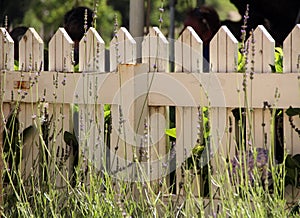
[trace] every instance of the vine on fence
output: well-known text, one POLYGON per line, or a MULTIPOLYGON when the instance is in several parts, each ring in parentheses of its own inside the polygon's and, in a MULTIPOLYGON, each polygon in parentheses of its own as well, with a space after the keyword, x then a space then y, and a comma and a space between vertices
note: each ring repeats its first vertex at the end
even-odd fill
POLYGON ((300 118, 300 108, 294 108, 290 107, 290 108, 286 110, 286 113, 289 117, 289 121, 292 128, 298 135, 300 138, 300 126, 299 128, 295 125, 293 120, 293 116, 299 116, 300 118))

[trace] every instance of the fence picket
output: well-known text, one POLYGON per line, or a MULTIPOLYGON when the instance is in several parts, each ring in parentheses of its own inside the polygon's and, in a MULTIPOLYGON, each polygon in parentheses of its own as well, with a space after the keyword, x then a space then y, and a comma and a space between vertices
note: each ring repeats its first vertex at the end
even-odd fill
MULTIPOLYGON (((286 146, 287 153, 290 154, 294 155, 300 153, 300 148, 299 144, 300 142, 300 138, 298 134, 296 133, 295 129, 293 129, 291 124, 290 123, 289 118, 288 116, 284 116, 283 124, 284 132, 284 139, 286 146)), ((296 116, 293 116, 292 118, 293 120, 293 124, 296 126, 294 127, 300 129, 300 118, 296 116)), ((286 110, 282 111, 285 113, 286 110)))
MULTIPOLYGON (((0 124, 0 146, 1 144, 0 151, 3 152, 4 150, 4 145, 5 129, 4 125, 6 125, 5 121, 6 121, 10 112, 10 103, 3 103, 0 107, 0 117, 1 115, 0 124)), ((1 167, 0 171, 2 174, 5 170, 5 166, 4 162, 5 160, 3 157, 3 155, 1 155, 0 162, 0 167, 1 167)), ((0 184, 0 188, 2 191, 3 185, 3 179, 1 179, 0 184)), ((0 199, 1 201, 2 199, 2 195, 0 199)))
MULTIPOLYGON (((238 42, 233 35, 226 26, 222 26, 213 38, 210 43, 210 59, 209 57, 210 64, 209 64, 211 72, 232 72, 236 71, 237 62, 238 42)), ((229 116, 231 116, 231 108, 219 108, 213 107, 210 111, 212 120, 210 121, 212 126, 211 132, 213 137, 212 138, 212 151, 216 152, 216 149, 220 149, 219 151, 226 155, 229 150, 228 146, 230 146, 230 155, 234 154, 235 148, 228 144, 228 139, 229 139, 228 135, 218 132, 220 130, 218 121, 220 117, 218 117, 223 115, 221 110, 226 110, 225 114, 226 116, 226 124, 225 124, 228 129, 229 125, 229 116)))
POLYGON ((176 144, 175 148, 176 152, 176 163, 177 169, 176 173, 177 177, 177 191, 179 195, 179 186, 180 182, 184 182, 185 177, 181 174, 183 173, 181 169, 182 164, 187 158, 191 156, 191 152, 193 147, 197 144, 198 134, 197 136, 198 130, 197 128, 198 124, 198 111, 197 107, 176 107, 176 144))
POLYGON ((238 53, 238 42, 233 35, 226 26, 222 26, 213 38, 210 43, 210 63, 211 71, 214 72, 231 72, 236 71, 237 63, 238 63, 237 59, 238 53))
MULTIPOLYGON (((197 145, 197 138, 198 115, 198 109, 195 107, 176 107, 176 144, 175 148, 176 154, 176 182, 177 180, 176 189, 178 194, 181 192, 180 187, 180 182, 190 182, 190 175, 183 178, 181 166, 183 161, 190 157, 192 148, 197 145)), ((175 72, 203 72, 203 42, 193 29, 192 27, 187 27, 182 34, 175 43, 175 72)), ((200 181, 200 177, 196 175, 192 183, 192 189, 197 196, 200 192, 199 187, 197 183, 200 181)))
POLYGON ((168 71, 169 67, 169 43, 158 27, 154 27, 149 30, 149 34, 148 35, 144 37, 144 39, 142 43, 142 61, 143 63, 147 63, 149 66, 149 71, 166 72, 168 71))
MULTIPOLYGON (((21 172, 22 172, 24 177, 24 181, 25 181, 29 183, 32 175, 36 179, 38 179, 39 175, 39 153, 38 132, 34 130, 34 133, 28 137, 23 146, 23 158, 21 172)), ((32 125, 35 129, 36 128, 34 123, 33 116, 36 115, 37 105, 37 104, 26 103, 22 103, 21 105, 20 103, 20 110, 18 118, 19 118, 21 131, 26 128, 32 125)))
POLYGON ((246 44, 249 45, 249 59, 248 72, 252 66, 251 62, 253 62, 254 72, 257 73, 268 73, 272 72, 270 65, 274 65, 275 57, 274 58, 275 46, 275 42, 271 35, 268 32, 263 25, 258 25, 258 27, 253 32, 251 37, 247 40, 246 44), (255 52, 253 56, 253 51, 255 52))
POLYGON ((295 72, 299 71, 300 65, 300 46, 299 42, 300 34, 300 24, 297 24, 293 29, 292 31, 284 41, 283 46, 283 72, 287 73, 290 72, 295 72))
POLYGON ((90 27, 86 34, 81 40, 79 44, 79 49, 80 53, 79 60, 79 70, 80 72, 85 71, 91 71, 104 72, 105 62, 105 44, 103 40, 96 30, 94 29, 96 28, 90 27))
POLYGON ((167 154, 167 148, 165 130, 167 127, 167 123, 164 121, 167 120, 167 114, 166 107, 159 106, 157 107, 149 107, 149 116, 150 120, 147 124, 149 127, 149 142, 150 148, 149 146, 150 177, 151 181, 159 182, 159 178, 160 179, 168 174, 169 165, 170 163, 168 159, 170 154, 167 154))
POLYGON ((14 68, 14 42, 10 35, 9 34, 6 29, 1 27, 0 30, 0 49, 1 47, 0 56, 0 69, 3 70, 13 70, 14 68))
POLYGON ((49 43, 49 71, 68 72, 73 72, 73 65, 74 47, 74 43, 64 28, 59 28, 51 39, 49 43))
MULTIPOLYGON (((272 115, 268 109, 266 110, 260 108, 256 108, 254 111, 253 116, 253 123, 252 121, 253 129, 253 135, 255 143, 251 146, 258 148, 260 147, 266 149, 270 148, 271 144, 271 139, 272 135, 271 132, 272 124, 271 126, 272 119, 272 115)), ((274 129, 275 131, 275 126, 274 129)))
MULTIPOLYGON (((222 26, 213 38, 210 43, 210 67, 211 72, 218 73, 224 72, 225 73, 234 72, 237 70, 238 58, 238 42, 231 32, 226 26, 222 26)), ((230 118, 233 124, 234 120, 231 112, 233 108, 229 107, 225 108, 226 104, 222 107, 212 107, 210 111, 211 123, 211 132, 212 136, 211 145, 211 149, 216 155, 216 152, 221 153, 225 156, 228 155, 231 157, 235 154, 236 146, 235 138, 234 133, 229 134, 228 129, 230 128, 229 121, 230 118), (220 117, 226 115, 225 122, 225 133, 222 127, 223 123, 220 123, 220 117)), ((218 158, 217 156, 214 162, 211 164, 214 165, 218 158)))
MULTIPOLYGON (((270 65, 274 65, 275 57, 275 42, 271 35, 267 31, 264 26, 260 25, 254 30, 251 37, 247 41, 249 62, 247 71, 252 71, 255 73, 271 73, 272 71, 270 65)), ((257 108, 252 111, 247 111, 246 120, 247 118, 246 127, 246 145, 257 147, 269 148, 271 141, 271 116, 268 111, 264 111, 260 108, 257 108)), ((250 96, 247 103, 251 109, 252 107, 252 100, 255 96, 252 90, 247 87, 249 92, 251 91, 250 96)), ((247 85, 250 86, 250 83, 247 85)), ((260 103, 263 105, 263 102, 260 103)), ((274 94, 275 96, 275 89, 274 94)))
POLYGON ((193 29, 192 27, 188 26, 175 42, 175 72, 202 72, 203 64, 203 57, 202 53, 203 47, 203 43, 199 36, 197 34, 193 29))
POLYGON ((28 71, 34 71, 43 70, 44 60, 44 45, 43 41, 35 30, 35 29, 30 27, 23 36, 19 43, 19 70, 28 71))
POLYGON ((121 27, 114 38, 111 40, 110 45, 110 71, 115 71, 119 63, 120 64, 135 64, 137 59, 137 47, 136 42, 128 31, 125 27, 121 27))

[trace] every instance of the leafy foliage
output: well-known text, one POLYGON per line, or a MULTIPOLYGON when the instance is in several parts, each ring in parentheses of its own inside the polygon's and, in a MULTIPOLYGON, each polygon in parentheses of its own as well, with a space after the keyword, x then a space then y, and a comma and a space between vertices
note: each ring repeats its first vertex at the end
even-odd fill
POLYGON ((245 72, 246 68, 245 64, 246 58, 244 55, 243 56, 239 50, 238 55, 238 63, 237 72, 245 72))
MULTIPOLYGON (((29 10, 27 10, 24 16, 23 23, 24 25, 36 28, 38 32, 44 31, 44 37, 47 42, 50 38, 58 28, 63 25, 64 14, 68 11, 77 6, 86 6, 94 10, 95 6, 95 0, 76 1, 75 4, 73 0, 46 0, 48 1, 31 0, 29 10)), ((120 23, 122 18, 121 13, 115 10, 110 6, 108 5, 106 0, 99 0, 98 2, 97 13, 96 28, 106 43, 110 42, 113 32, 114 24, 114 16, 116 13, 120 23)))
POLYGON ((286 114, 290 117, 295 116, 299 116, 300 118, 300 108, 294 108, 290 107, 286 110, 286 114))
POLYGON ((19 62, 16 60, 14 60, 14 69, 15 71, 19 70, 19 62))
POLYGON ((3 146, 4 158, 6 162, 7 167, 4 173, 4 182, 9 182, 9 178, 10 176, 15 183, 16 179, 16 172, 19 172, 19 165, 21 161, 21 147, 27 142, 29 138, 33 136, 35 132, 35 128, 31 125, 27 127, 19 134, 20 127, 20 123, 18 118, 19 114, 19 111, 16 106, 14 109, 12 109, 6 121, 6 125, 3 131, 3 146))
MULTIPOLYGON (((95 2, 98 2, 97 13, 97 28, 107 45, 111 41, 113 30, 113 23, 114 15, 117 14, 119 26, 124 25, 127 29, 129 26, 129 0, 116 1, 98 0, 48 0, 27 0, 23 1, 11 0, 12 1, 5 0, 0 3, 0 14, 1 24, 4 20, 4 16, 8 15, 9 22, 14 28, 20 24, 36 28, 37 31, 44 34, 43 38, 48 41, 58 27, 63 26, 63 17, 66 12, 74 7, 81 6, 87 6, 94 10, 95 2)), ((190 1, 182 0, 177 0, 175 6, 175 28, 179 30, 178 33, 183 27, 183 21, 188 11, 197 6, 198 1, 194 0, 190 1)), ((226 19, 229 11, 236 11, 235 7, 226 0, 206 0, 205 3, 214 7, 220 15, 220 19, 226 19)), ((150 1, 150 15, 149 13, 150 26, 155 26, 159 25, 159 13, 158 9, 161 3, 161 0, 150 1)), ((163 30, 166 34, 170 25, 169 1, 165 1, 165 11, 163 14, 163 30)), ((147 5, 145 0, 145 16, 147 16, 147 5)))
POLYGON ((176 128, 172 128, 170 129, 166 129, 165 132, 167 136, 171 137, 176 139, 176 128))
POLYGON ((272 70, 272 72, 282 73, 283 71, 283 51, 281 47, 276 47, 275 50, 275 65, 270 65, 270 66, 272 70))
MULTIPOLYGON (((275 50, 274 54, 275 56, 275 64, 273 65, 270 64, 270 65, 272 72, 277 73, 282 73, 283 71, 283 51, 281 47, 276 47, 275 50)), ((238 64, 237 71, 240 72, 245 72, 246 68, 246 57, 244 55, 243 56, 239 50, 238 55, 238 64)))
POLYGON ((300 154, 297 154, 293 156, 291 155, 287 155, 285 162, 286 175, 285 179, 286 181, 286 185, 290 184, 294 186, 299 187, 300 185, 300 154))

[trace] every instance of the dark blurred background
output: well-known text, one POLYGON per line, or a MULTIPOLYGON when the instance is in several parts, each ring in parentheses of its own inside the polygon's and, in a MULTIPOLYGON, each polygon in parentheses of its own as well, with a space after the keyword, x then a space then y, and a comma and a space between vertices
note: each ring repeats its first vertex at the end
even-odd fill
MULTIPOLYGON (((114 16, 117 14, 119 26, 123 26, 129 29, 129 12, 130 0, 97 0, 38 0, 0 0, 0 22, 1 26, 5 26, 5 16, 8 16, 8 29, 10 30, 18 26, 23 26, 34 27, 44 40, 48 41, 57 29, 59 27, 63 25, 63 17, 66 12, 76 6, 85 6, 89 7, 93 10, 97 9, 97 24, 96 28, 100 33, 105 42, 109 42, 112 36, 114 25, 114 16)), ((204 4, 204 0, 175 0, 173 2, 175 7, 174 20, 175 35, 179 33, 183 26, 182 22, 183 22, 186 12, 200 4, 204 4)), ((161 0, 144 0, 145 27, 145 31, 147 31, 147 26, 159 26, 159 8, 161 5, 161 0)), ((229 0, 205 0, 205 3, 213 6, 218 12, 221 19, 225 19, 229 17, 234 19, 238 19, 238 13, 236 8, 231 4, 229 0)), ((164 0, 164 6, 165 10, 163 14, 164 21, 162 27, 163 32, 168 35, 170 23, 169 5, 171 1, 164 0)))

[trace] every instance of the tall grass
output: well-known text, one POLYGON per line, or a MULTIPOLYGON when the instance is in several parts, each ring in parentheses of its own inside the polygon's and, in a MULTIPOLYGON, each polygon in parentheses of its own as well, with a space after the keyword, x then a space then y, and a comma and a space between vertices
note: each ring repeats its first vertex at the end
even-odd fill
MULTIPOLYGON (((271 140, 264 164, 261 165, 259 150, 255 149, 256 145, 247 146, 244 135, 239 139, 225 142, 226 146, 238 151, 234 160, 221 152, 211 157, 209 152, 205 153, 210 161, 204 166, 198 164, 199 156, 190 153, 192 167, 183 166, 176 169, 176 173, 181 175, 180 181, 170 180, 168 169, 158 180, 149 181, 147 173, 143 169, 141 159, 134 157, 136 180, 125 181, 113 174, 104 157, 102 161, 103 165, 101 169, 95 168, 93 163, 80 153, 77 165, 68 164, 71 148, 64 150, 63 154, 57 155, 61 143, 55 139, 62 138, 64 130, 60 128, 65 114, 60 111, 53 111, 53 116, 47 111, 46 100, 41 96, 43 100, 32 106, 32 113, 33 125, 29 128, 24 128, 19 120, 19 110, 24 93, 20 92, 18 96, 12 102, 10 115, 4 114, 4 105, 3 98, 7 72, 4 71, 1 78, 0 106, 1 118, 4 122, 3 128, 3 141, 4 149, 2 153, 3 165, 2 179, 4 183, 2 189, 1 216, 6 217, 279 217, 298 216, 297 207, 289 207, 285 194, 285 161, 278 163, 274 160, 274 140, 271 140), (38 154, 31 167, 29 175, 24 173, 24 146, 38 146, 38 154), (208 186, 208 194, 203 190, 208 186)), ((242 118, 244 107, 249 120, 251 120, 252 110, 250 103, 237 108, 242 118)), ((271 137, 274 138, 275 118, 276 105, 274 105, 271 121, 271 137)), ((247 126, 241 118, 238 125, 242 134, 247 126)), ((110 141, 109 127, 106 122, 105 138, 110 141)), ((253 126, 249 126, 247 138, 253 137, 253 126)), ((233 137, 229 126, 227 131, 228 139, 233 137)), ((108 143, 105 139, 100 145, 105 147, 108 143)), ((246 72, 244 80, 246 86, 248 81, 246 72)), ((77 140, 69 138, 69 144, 73 143, 77 140)), ((57 79, 52 85, 57 86, 57 79)), ((296 199, 293 203, 297 206, 298 203, 296 199)), ((147 146, 152 146, 149 140, 147 146)), ((210 132, 217 130, 210 128, 210 132)), ((201 129, 206 129, 206 124, 201 129)), ((88 120, 95 117, 87 117, 88 120)), ((30 92, 34 91, 31 86, 30 92)))
MULTIPOLYGON (((191 155, 192 167, 179 167, 176 171, 181 173, 181 181, 170 181, 168 170, 159 180, 149 181, 147 173, 143 169, 141 161, 138 157, 134 160, 137 180, 125 181, 113 174, 106 163, 101 169, 96 169, 93 163, 86 159, 84 155, 79 155, 78 163, 73 172, 73 164, 68 165, 66 161, 71 160, 62 155, 56 155, 61 142, 55 139, 62 137, 61 122, 63 122, 61 111, 50 116, 43 101, 31 107, 40 109, 38 113, 33 113, 33 126, 25 128, 19 118, 19 109, 23 93, 21 93, 12 104, 10 116, 4 116, 4 103, 1 95, 1 117, 5 122, 3 133, 4 151, 2 155, 4 162, 4 170, 2 178, 4 182, 2 192, 1 213, 2 217, 196 217, 286 217, 291 216, 296 207, 290 207, 285 197, 285 161, 277 163, 274 159, 274 139, 270 142, 264 164, 260 162, 259 150, 255 149, 256 145, 252 145, 249 149, 238 145, 238 140, 227 141, 225 145, 234 149, 239 149, 234 161, 222 152, 216 153, 206 167, 197 163, 198 155, 191 155), (39 146, 39 152, 31 167, 29 175, 24 173, 24 150, 25 146, 39 146), (204 188, 207 181, 209 185, 208 195, 204 195, 204 188), (176 185, 176 192, 172 191, 176 185)), ((275 110, 273 110, 271 121, 271 130, 275 128, 275 110)), ((242 120, 239 126, 240 132, 244 132, 245 125, 242 120)), ((233 133, 227 130, 228 138, 233 133)), ((244 136, 241 144, 245 146, 244 136)), ((297 198, 293 204, 298 205, 297 198)), ((274 138, 274 130, 270 136, 274 138)), ((106 146, 107 142, 103 142, 102 146, 106 146)), ((148 141, 149 147, 152 143, 148 141)), ((65 151, 65 155, 69 152, 65 151)))
MULTIPOLYGON (((66 175, 63 168, 56 163, 51 165, 48 164, 52 156, 40 163, 46 177, 37 176, 38 169, 32 169, 32 173, 27 179, 22 175, 20 167, 15 165, 9 170, 8 164, 4 164, 5 174, 10 180, 4 184, 2 192, 3 201, 1 207, 1 216, 6 217, 186 217, 204 217, 208 216, 215 217, 286 217, 290 215, 284 196, 285 188, 284 178, 285 172, 284 162, 278 165, 270 158, 265 170, 271 179, 262 180, 263 173, 257 163, 253 165, 252 174, 248 173, 250 162, 246 162, 247 152, 243 147, 240 154, 237 158, 240 163, 245 162, 233 172, 234 165, 224 155, 216 155, 210 162, 208 171, 211 184, 209 192, 210 197, 199 197, 200 185, 196 186, 196 192, 194 182, 196 169, 182 169, 183 178, 179 186, 178 194, 174 194, 167 191, 169 186, 168 177, 160 179, 160 183, 143 180, 130 182, 117 179, 106 169, 99 171, 90 163, 86 166, 81 158, 75 171, 73 183, 66 175), (63 186, 57 186, 55 176, 64 178, 63 186)), ((144 172, 137 171, 140 177, 144 177, 144 172)), ((197 180, 198 185, 203 180, 197 180)), ((38 136, 42 138, 41 131, 38 136)), ((45 147, 45 142, 40 144, 45 147)), ((40 164, 35 166, 40 169, 40 164)), ((23 147, 21 142, 21 153, 23 147)))

